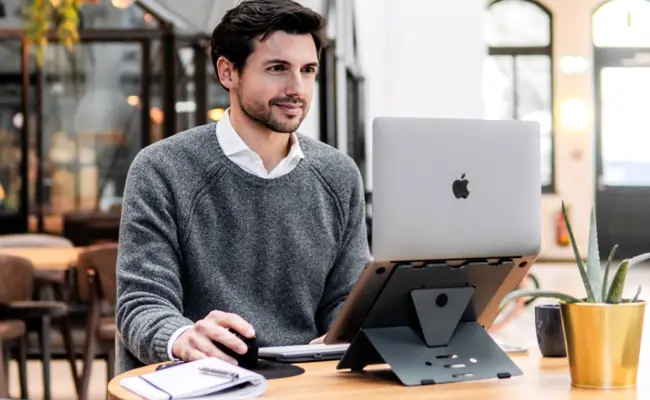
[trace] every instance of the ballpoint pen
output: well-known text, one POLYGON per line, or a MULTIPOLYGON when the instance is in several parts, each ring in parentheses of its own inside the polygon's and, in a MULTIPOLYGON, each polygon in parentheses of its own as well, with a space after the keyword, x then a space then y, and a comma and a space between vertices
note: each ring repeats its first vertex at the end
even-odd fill
POLYGON ((239 379, 239 374, 234 372, 225 371, 209 367, 199 367, 199 371, 205 374, 209 375, 218 376, 235 380, 239 379))

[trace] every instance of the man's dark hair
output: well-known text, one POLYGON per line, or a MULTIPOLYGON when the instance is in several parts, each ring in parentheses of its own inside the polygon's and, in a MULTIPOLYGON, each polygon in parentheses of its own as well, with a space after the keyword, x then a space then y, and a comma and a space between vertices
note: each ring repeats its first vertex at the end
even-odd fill
POLYGON ((320 14, 292 0, 243 0, 235 7, 227 11, 221 21, 213 31, 211 39, 211 56, 213 67, 218 78, 217 61, 220 56, 227 58, 238 72, 242 71, 250 54, 253 52, 256 39, 263 40, 269 35, 277 31, 283 31, 290 34, 311 34, 314 40, 319 57, 324 43, 325 20, 320 14))

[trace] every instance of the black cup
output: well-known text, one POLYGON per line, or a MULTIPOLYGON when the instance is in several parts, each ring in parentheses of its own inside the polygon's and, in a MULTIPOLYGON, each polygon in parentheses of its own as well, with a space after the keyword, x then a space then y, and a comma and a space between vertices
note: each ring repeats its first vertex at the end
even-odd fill
POLYGON ((545 304, 535 306, 535 319, 537 340, 541 354, 545 357, 566 357, 566 351, 564 334, 562 325, 561 312, 559 304, 545 304))

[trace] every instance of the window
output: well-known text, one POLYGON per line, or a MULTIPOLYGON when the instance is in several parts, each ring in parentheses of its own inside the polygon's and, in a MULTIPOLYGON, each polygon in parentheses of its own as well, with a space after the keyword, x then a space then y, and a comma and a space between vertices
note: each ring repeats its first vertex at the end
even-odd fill
POLYGON ((365 113, 364 108, 364 79, 349 69, 346 72, 346 93, 347 97, 346 101, 347 109, 346 115, 347 119, 347 149, 348 155, 354 159, 361 172, 362 176, 365 181, 365 170, 366 166, 365 151, 365 124, 364 117, 365 113))
POLYGON ((489 5, 485 14, 485 37, 490 50, 484 66, 484 97, 486 118, 499 119, 533 120, 540 124, 541 132, 541 174, 542 188, 544 192, 552 192, 554 188, 553 104, 552 84, 553 80, 552 43, 552 17, 549 11, 539 4, 530 0, 496 0, 489 5))
POLYGON ((594 48, 594 58, 596 106, 596 135, 597 169, 599 183, 609 188, 614 187, 650 187, 650 156, 647 149, 650 144, 650 137, 647 133, 647 128, 650 118, 646 110, 650 95, 650 52, 650 2, 643 0, 612 0, 602 4, 592 15, 592 33, 594 48))
POLYGON ((324 47, 321 55, 319 72, 318 76, 319 96, 319 106, 320 140, 336 148, 338 147, 337 132, 338 117, 337 108, 337 83, 336 65, 337 59, 335 49, 336 43, 332 40, 324 47))
POLYGON ((650 3, 646 0, 613 0, 604 4, 594 13, 592 22, 593 32, 593 42, 596 47, 624 47, 628 48, 637 47, 650 47, 650 3))

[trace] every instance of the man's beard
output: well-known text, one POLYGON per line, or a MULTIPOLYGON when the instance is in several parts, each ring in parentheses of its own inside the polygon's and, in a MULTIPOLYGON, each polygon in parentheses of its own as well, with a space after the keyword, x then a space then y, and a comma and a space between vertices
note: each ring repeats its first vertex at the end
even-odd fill
POLYGON ((280 133, 293 133, 300 126, 306 115, 307 109, 305 101, 301 99, 286 97, 279 97, 271 99, 266 107, 262 104, 254 102, 250 104, 246 104, 242 95, 241 90, 237 90, 237 95, 239 104, 244 114, 248 116, 252 120, 261 126, 272 131, 280 133), (286 122, 280 121, 273 116, 272 109, 273 105, 280 103, 294 103, 302 104, 302 114, 296 122, 292 121, 286 122))

